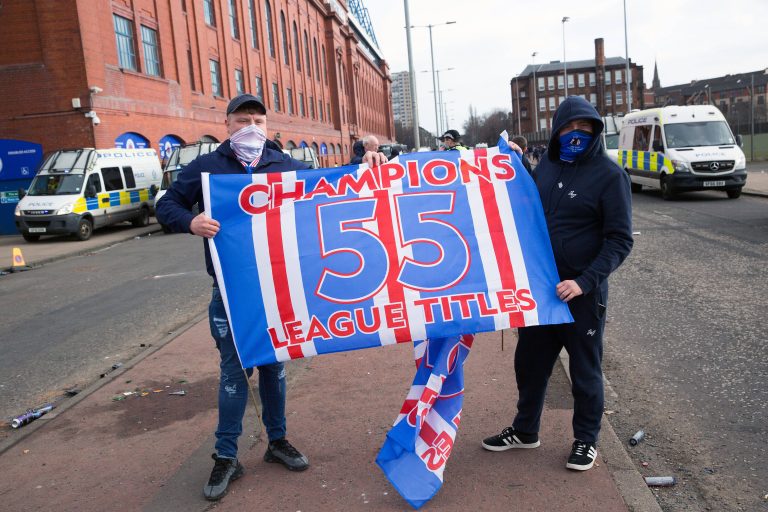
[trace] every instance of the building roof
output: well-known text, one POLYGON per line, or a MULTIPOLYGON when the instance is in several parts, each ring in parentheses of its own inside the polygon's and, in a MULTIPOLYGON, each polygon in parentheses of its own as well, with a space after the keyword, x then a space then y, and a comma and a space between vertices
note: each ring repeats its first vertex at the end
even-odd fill
MULTIPOLYGON (((533 64, 529 65, 521 72, 520 76, 527 76, 532 74, 535 68, 536 73, 546 73, 563 70, 563 63, 560 61, 554 61, 544 64, 533 64)), ((590 69, 595 69, 595 59, 587 59, 589 60, 567 61, 567 70, 590 69)), ((608 67, 619 65, 626 65, 626 59, 623 57, 607 57, 605 60, 605 66, 608 67)))
POLYGON ((694 80, 689 83, 662 87, 654 91, 654 95, 667 95, 671 93, 679 93, 684 96, 690 95, 705 89, 709 86, 710 92, 715 92, 731 90, 741 88, 749 88, 751 85, 751 75, 754 75, 754 82, 755 86, 768 85, 768 68, 761 70, 736 74, 729 74, 722 76, 713 78, 694 80))

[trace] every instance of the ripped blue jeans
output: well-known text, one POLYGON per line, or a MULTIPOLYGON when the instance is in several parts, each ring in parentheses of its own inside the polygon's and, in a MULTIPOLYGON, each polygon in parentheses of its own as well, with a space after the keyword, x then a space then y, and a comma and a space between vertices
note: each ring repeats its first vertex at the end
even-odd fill
MULTIPOLYGON (((235 347, 225 308, 219 288, 214 286, 209 309, 209 320, 211 332, 220 354, 220 377, 218 406, 219 418, 218 425, 215 435, 217 440, 215 446, 219 457, 237 458, 237 443, 242 431, 242 422, 249 397, 248 384, 235 347)), ((283 362, 259 367, 259 375, 258 389, 262 407, 262 419, 270 442, 285 437, 286 430, 285 409, 286 394, 285 371, 283 362)), ((247 371, 249 378, 254 372, 250 367, 247 371)))

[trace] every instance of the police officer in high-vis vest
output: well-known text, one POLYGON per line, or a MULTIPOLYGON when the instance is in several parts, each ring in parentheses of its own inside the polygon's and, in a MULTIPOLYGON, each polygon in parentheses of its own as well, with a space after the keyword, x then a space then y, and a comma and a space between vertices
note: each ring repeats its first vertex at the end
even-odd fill
POLYGON ((444 145, 446 150, 465 150, 469 149, 469 148, 460 143, 460 135, 458 131, 452 129, 446 131, 440 138, 444 145))

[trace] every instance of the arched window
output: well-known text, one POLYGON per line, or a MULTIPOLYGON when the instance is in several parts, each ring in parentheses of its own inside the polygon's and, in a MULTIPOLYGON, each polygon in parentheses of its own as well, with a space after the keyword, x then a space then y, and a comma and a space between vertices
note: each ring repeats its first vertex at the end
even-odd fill
POLYGON ((266 16, 265 16, 268 47, 270 56, 275 59, 275 50, 273 29, 272 12, 270 5, 269 0, 265 1, 265 8, 266 16))
POLYGON ((324 79, 324 83, 328 86, 328 70, 327 57, 326 50, 324 45, 322 45, 323 70, 324 79))
POLYGON ((295 55, 296 67, 298 71, 301 71, 301 62, 300 47, 299 43, 297 26, 295 20, 292 25, 293 33, 292 31, 295 55))
POLYGON ((317 39, 313 37, 313 46, 314 60, 315 72, 316 80, 320 82, 320 72, 318 52, 317 39))
POLYGON ((296 148, 296 143, 291 140, 289 140, 285 145, 285 149, 291 150, 296 148))
POLYGON ((310 53, 309 48, 307 31, 305 29, 304 34, 304 41, 305 59, 306 67, 308 76, 312 76, 310 60, 310 53))
POLYGON ((289 66, 289 49, 287 31, 286 19, 283 11, 281 9, 280 15, 281 35, 283 55, 285 64, 289 66))

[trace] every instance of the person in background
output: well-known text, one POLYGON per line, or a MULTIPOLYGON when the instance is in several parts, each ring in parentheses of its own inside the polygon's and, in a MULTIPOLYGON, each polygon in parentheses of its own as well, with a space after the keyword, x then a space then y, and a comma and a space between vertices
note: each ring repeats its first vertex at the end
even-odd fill
POLYGON ((365 153, 364 144, 362 140, 358 140, 353 143, 352 149, 353 155, 351 160, 348 165, 358 165, 362 163, 362 160, 365 153))
POLYGON ((532 172, 532 167, 531 163, 528 158, 527 153, 528 155, 527 139, 523 136, 519 135, 512 138, 511 141, 515 143, 520 149, 520 157, 523 165, 530 175, 532 172))
POLYGON ((446 151, 453 150, 468 150, 469 148, 463 145, 460 140, 460 133, 456 130, 450 129, 445 132, 440 138, 446 151))
POLYGON ((577 96, 570 96, 562 103, 554 114, 552 135, 546 152, 532 174, 541 199, 560 280, 552 292, 568 304, 574 323, 525 327, 520 329, 514 364, 519 396, 516 415, 511 426, 482 441, 482 446, 489 451, 502 451, 514 448, 537 448, 540 444, 538 435, 548 380, 562 347, 568 352, 574 407, 572 423, 574 440, 565 468, 582 471, 592 468, 597 455, 597 445, 604 405, 603 375, 601 367, 609 275, 616 270, 629 254, 633 245, 630 182, 627 174, 604 154, 600 135, 604 127, 600 115, 589 102, 577 96))

